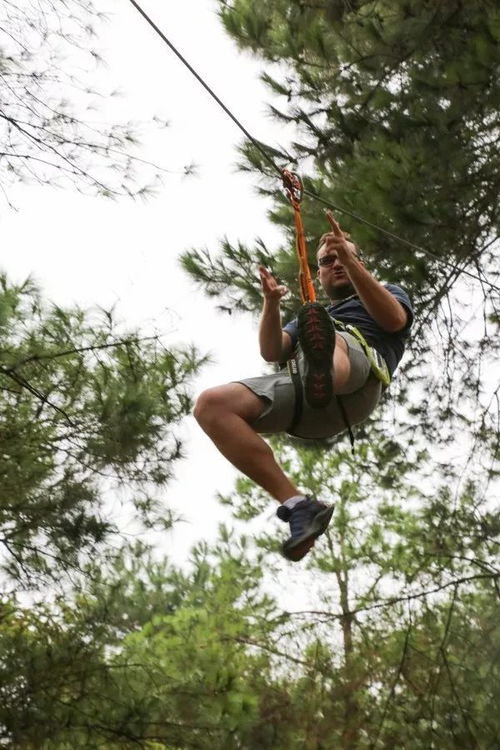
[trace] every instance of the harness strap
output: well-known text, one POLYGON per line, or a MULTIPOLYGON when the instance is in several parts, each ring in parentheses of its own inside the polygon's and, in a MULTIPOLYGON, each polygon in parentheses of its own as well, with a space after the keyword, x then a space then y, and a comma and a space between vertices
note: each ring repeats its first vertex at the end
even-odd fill
MULTIPOLYGON (((335 327, 353 335, 361 345, 369 361, 373 373, 382 384, 386 387, 391 383, 391 377, 386 362, 377 350, 369 345, 361 332, 354 326, 334 319, 335 327)), ((287 431, 291 435, 301 419, 304 401, 302 381, 298 363, 298 358, 295 353, 287 362, 287 368, 294 387, 294 409, 292 419, 287 431)), ((341 395, 334 394, 338 407, 348 433, 352 452, 354 453, 355 440, 352 428, 341 395)))
MULTIPOLYGON (((308 261, 307 247, 301 213, 301 202, 303 195, 303 185, 300 178, 296 173, 283 169, 282 173, 283 185, 294 212, 296 235, 296 248, 299 265, 299 284, 302 303, 315 302, 316 296, 308 261)), ((371 369, 377 378, 387 387, 390 383, 390 376, 386 363, 377 351, 370 346, 362 334, 355 326, 347 325, 334 319, 335 326, 352 334, 360 343, 370 363, 371 369)), ((301 419, 304 399, 303 394, 302 380, 299 369, 297 356, 293 355, 288 361, 287 365, 289 374, 293 384, 295 393, 294 410, 290 426, 287 431, 291 434, 301 419)), ((345 407, 340 396, 335 395, 338 407, 348 432, 352 450, 354 453, 354 437, 345 407)))
POLYGON ((391 381, 391 376, 387 365, 384 359, 376 349, 369 344, 359 329, 355 326, 350 324, 346 324, 341 321, 334 319, 335 327, 353 335, 361 345, 365 354, 369 361, 372 371, 379 381, 386 387, 390 385, 391 381))
MULTIPOLYGON (((298 359, 297 355, 293 355, 287 362, 287 367, 294 389, 294 409, 292 419, 287 431, 288 433, 293 435, 295 429, 300 421, 302 414, 304 402, 302 380, 298 364, 298 359)), ((348 418, 342 399, 339 395, 335 395, 338 407, 348 432, 352 452, 354 453, 355 440, 351 425, 348 418)))
POLYGON ((294 354, 288 361, 287 364, 288 371, 294 387, 295 396, 294 403, 294 410, 291 423, 288 428, 287 432, 293 434, 293 431, 299 422, 302 415, 303 405, 303 395, 302 380, 299 369, 297 355, 294 354))
POLYGON ((351 450, 354 455, 355 449, 355 440, 353 431, 343 402, 341 396, 336 395, 336 400, 348 433, 351 446, 351 450))

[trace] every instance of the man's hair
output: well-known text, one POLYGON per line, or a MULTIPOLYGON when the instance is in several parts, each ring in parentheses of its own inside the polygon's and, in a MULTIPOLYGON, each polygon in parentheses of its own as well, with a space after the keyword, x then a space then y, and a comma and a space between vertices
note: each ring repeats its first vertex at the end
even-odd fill
MULTIPOLYGON (((351 238, 349 233, 344 232, 344 235, 347 240, 353 244, 358 258, 362 260, 362 255, 358 246, 351 238)), ((326 238, 332 234, 331 232, 327 232, 322 235, 318 243, 316 250, 316 256, 324 242, 326 238)))

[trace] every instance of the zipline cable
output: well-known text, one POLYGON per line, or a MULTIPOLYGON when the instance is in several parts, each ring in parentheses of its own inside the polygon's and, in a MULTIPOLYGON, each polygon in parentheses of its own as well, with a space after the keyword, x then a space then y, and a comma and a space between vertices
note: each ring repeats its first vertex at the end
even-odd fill
MULTIPOLYGON (((143 9, 136 0, 128 0, 146 21, 216 102, 250 141, 273 169, 279 174, 280 178, 284 181, 284 170, 279 167, 275 161, 264 148, 249 132, 175 46, 166 36, 157 25, 143 9)), ((370 221, 351 211, 333 203, 316 193, 303 189, 303 194, 331 209, 338 211, 400 243, 405 245, 432 258, 438 263, 488 286, 495 291, 500 292, 500 287, 485 279, 455 264, 443 259, 428 249, 412 242, 370 221)))
POLYGON ((433 259, 438 263, 467 276, 475 280, 488 285, 493 289, 500 292, 500 288, 491 282, 455 264, 441 258, 430 250, 408 240, 376 224, 349 210, 334 204, 331 200, 326 199, 316 193, 311 192, 304 188, 302 193, 326 206, 349 216, 360 223, 370 227, 390 238, 415 250, 427 255, 433 259))
POLYGON ((271 157, 267 153, 259 143, 248 131, 217 95, 166 36, 135 0, 129 0, 141 15, 185 66, 223 110, 259 151, 271 166, 281 175, 282 171, 271 157))

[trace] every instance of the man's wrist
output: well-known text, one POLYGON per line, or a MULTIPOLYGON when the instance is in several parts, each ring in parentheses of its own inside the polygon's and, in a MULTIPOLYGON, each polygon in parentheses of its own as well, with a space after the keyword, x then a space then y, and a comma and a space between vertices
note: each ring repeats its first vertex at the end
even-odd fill
POLYGON ((273 309, 279 309, 280 307, 280 298, 277 299, 273 297, 264 297, 264 308, 275 310, 273 309))
POLYGON ((358 257, 351 253, 344 259, 341 260, 342 266, 347 270, 351 268, 357 269, 358 268, 363 267, 363 264, 358 257))

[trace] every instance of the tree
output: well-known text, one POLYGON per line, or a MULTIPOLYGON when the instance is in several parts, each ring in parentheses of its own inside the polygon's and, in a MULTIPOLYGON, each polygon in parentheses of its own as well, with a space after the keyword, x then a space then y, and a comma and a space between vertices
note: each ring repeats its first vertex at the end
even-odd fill
MULTIPOLYGON (((500 91, 495 71, 498 60, 499 12, 494 3, 339 2, 309 3, 281 0, 272 3, 220 0, 220 17, 231 37, 267 63, 263 77, 282 105, 273 104, 272 112, 281 122, 297 124, 292 151, 309 191, 346 210, 337 214, 344 228, 352 233, 379 279, 400 283, 415 298, 416 322, 410 352, 380 414, 357 431, 356 456, 351 458, 339 440, 325 452, 274 439, 279 459, 300 486, 338 504, 330 532, 309 560, 317 580, 321 573, 322 603, 292 617, 296 630, 315 628, 320 653, 331 652, 331 661, 319 658, 314 695, 325 695, 324 709, 313 709, 323 720, 312 746, 344 748, 487 748, 498 744, 499 727, 482 712, 496 690, 485 680, 480 687, 475 676, 489 674, 490 646, 497 638, 477 615, 477 606, 492 612, 498 604, 498 512, 495 501, 498 476, 498 387, 488 376, 498 353, 498 106, 500 91), (478 666, 474 647, 483 637, 487 645, 483 667, 478 666), (428 251, 409 250, 395 234, 428 251), (467 683, 477 685, 478 699, 472 699, 467 683), (463 276, 470 270, 478 279, 463 276)), ((257 312, 261 304, 255 265, 262 261, 293 289, 284 314, 291 318, 299 304, 290 207, 271 179, 267 162, 251 143, 242 146, 242 167, 259 175, 262 192, 275 198, 271 220, 283 227, 285 242, 281 248, 223 243, 219 255, 195 249, 184 255, 184 267, 210 296, 221 296, 220 308, 257 312)), ((254 518, 269 500, 250 483, 241 479, 233 496, 224 499, 242 519, 254 518)), ((316 203, 304 200, 303 212, 311 247, 326 228, 316 203)), ((258 546, 277 552, 276 532, 259 536, 258 546)), ((285 149, 274 157, 284 166, 290 161, 285 149)))
MULTIPOLYGON (((140 159, 135 147, 138 140, 138 125, 131 122, 111 125, 102 116, 96 118, 96 109, 117 92, 95 89, 91 71, 102 63, 96 44, 99 31, 106 19, 102 2, 97 9, 92 0, 72 0, 55 4, 50 0, 33 3, 22 0, 8 0, 0 8, 0 89, 2 96, 0 111, 0 131, 3 146, 0 155, 0 186, 7 200, 9 186, 18 180, 59 186, 72 185, 79 190, 110 196, 146 194, 165 170, 140 159)), ((183 168, 186 175, 192 171, 193 166, 183 168)), ((156 124, 162 128, 166 124, 158 119, 156 124)))
POLYGON ((0 451, 1 539, 3 568, 17 581, 34 584, 36 576, 77 568, 85 554, 93 553, 117 531, 116 511, 105 505, 111 494, 133 504, 137 523, 170 525, 170 515, 155 495, 172 476, 173 465, 182 455, 182 446, 175 428, 191 408, 188 382, 203 360, 193 348, 166 348, 159 336, 143 337, 138 331, 122 331, 111 313, 103 310, 92 313, 76 308, 66 310, 45 304, 31 280, 15 287, 3 275, 0 280, 0 451))
MULTIPOLYGON (((434 4, 430 2, 328 3, 330 17, 324 13, 325 4, 278 0, 274 3, 237 1, 219 3, 221 19, 232 38, 267 62, 263 77, 278 100, 270 112, 283 123, 296 123, 296 139, 291 148, 308 190, 347 210, 337 216, 361 247, 368 264, 384 280, 401 283, 415 300, 416 316, 412 357, 406 359, 404 384, 391 395, 410 408, 403 421, 413 423, 416 417, 426 439, 437 443, 454 440, 457 430, 478 434, 489 452, 495 456, 497 411, 494 390, 478 373, 478 362, 497 356, 499 289, 472 281, 464 272, 494 283, 497 278, 498 192, 498 160, 496 120, 500 91, 495 73, 499 30, 497 5, 491 2, 434 4), (427 255, 374 228, 373 224, 428 250, 427 255), (430 364, 425 374, 419 366, 422 360, 430 364), (422 388, 429 398, 421 408, 422 388), (367 225, 350 214, 361 215, 367 225), (434 366, 443 377, 434 377, 434 366), (479 306, 483 316, 474 316, 479 306)), ((265 261, 294 291, 284 313, 295 313, 298 302, 291 210, 264 158, 248 143, 242 147, 243 168, 260 174, 263 193, 272 195, 276 203, 270 218, 284 229, 285 245, 273 250, 258 242, 251 248, 224 243, 217 258, 199 250, 184 254, 185 269, 212 295, 219 294, 222 308, 256 311, 260 305, 256 275, 249 273, 249 266, 265 261)), ((321 204, 304 199, 303 212, 311 250, 327 226, 321 215, 321 204)), ((284 150, 274 158, 284 166, 291 158, 284 150)))
MULTIPOLYGON (((318 595, 282 614, 282 666, 291 671, 284 689, 291 704, 303 707, 302 719, 293 727, 297 747, 305 747, 308 731, 328 748, 375 750, 380 747, 419 749, 432 746, 454 749, 466 746, 487 748, 499 741, 500 726, 487 715, 496 690, 492 652, 500 632, 489 616, 498 607, 498 547, 500 543, 499 512, 484 498, 478 497, 472 482, 454 499, 451 489, 455 477, 451 474, 440 485, 418 482, 415 466, 426 458, 423 454, 413 455, 391 440, 358 446, 356 457, 339 447, 333 451, 292 447, 285 441, 274 441, 278 455, 296 483, 337 506, 331 525, 306 559, 306 570, 300 571, 297 594, 303 602, 310 585, 318 595)), ((248 480, 240 480, 235 493, 222 499, 240 519, 257 521, 269 499, 248 480)), ((275 574, 281 567, 276 556, 283 528, 266 526, 257 536, 257 545, 275 574)), ((279 579, 286 588, 289 574, 284 570, 279 579)))
MULTIPOLYGON (((278 68, 274 77, 267 68, 264 79, 285 105, 283 110, 273 107, 273 115, 286 122, 296 122, 301 140, 293 145, 299 162, 313 156, 315 183, 324 195, 353 211, 362 206, 364 218, 406 233, 415 243, 430 247, 438 258, 480 265, 478 273, 487 267, 498 226, 495 196, 498 187, 496 114, 500 92, 495 74, 499 28, 497 4, 484 0, 464 5, 459 1, 437 7, 432 3, 390 1, 381 5, 368 0, 357 3, 329 2, 339 12, 333 23, 324 13, 320 4, 280 0, 272 3, 222 0, 219 4, 222 22, 241 47, 250 48, 270 64, 278 60, 288 68, 286 77, 278 68)), ((347 228, 355 229, 360 242, 385 272, 401 279, 401 245, 376 231, 347 218, 347 228)), ((425 267, 407 257, 405 278, 420 294, 439 282, 441 267, 426 259, 425 267)), ((245 150, 257 167, 255 150, 245 150)))
MULTIPOLYGON (((498 699, 498 652, 500 634, 491 578, 476 579, 412 598, 408 587, 404 597, 380 594, 390 578, 408 573, 403 558, 416 553, 417 582, 430 588, 437 557, 424 569, 419 544, 405 545, 402 518, 391 550, 375 526, 369 536, 346 504, 327 545, 315 551, 314 578, 324 592, 320 610, 283 612, 270 595, 263 592, 263 562, 276 564, 268 549, 251 562, 249 541, 224 528, 215 549, 201 545, 193 550, 190 570, 179 570, 166 560, 158 561, 144 545, 121 550, 107 566, 88 564, 73 589, 53 602, 22 607, 11 601, 2 604, 0 679, 0 724, 2 741, 19 750, 27 748, 86 748, 105 743, 108 748, 212 748, 257 747, 269 750, 336 748, 371 750, 386 747, 420 750, 430 747, 458 750, 466 746, 485 750, 498 744, 500 725, 493 707, 498 699), (377 572, 369 587, 362 575, 362 564, 377 572), (363 537, 363 559, 354 558, 359 537, 363 537), (338 597, 332 578, 343 592, 338 597)), ((386 509, 391 531, 397 528, 396 514, 386 509)), ((358 501, 358 515, 367 509, 358 501)), ((422 529, 418 518, 412 527, 422 529)))
POLYGON ((232 747, 255 722, 259 697, 255 687, 270 675, 266 652, 252 653, 251 645, 273 629, 273 601, 258 591, 259 571, 236 554, 222 556, 201 548, 194 551, 192 573, 185 573, 166 562, 154 562, 150 552, 140 545, 134 550, 122 551, 105 570, 92 564, 80 580, 79 590, 49 607, 44 604, 28 610, 6 605, 0 634, 3 657, 0 661, 2 703, 0 725, 3 729, 2 740, 13 747, 82 748, 105 743, 108 748, 232 747))

